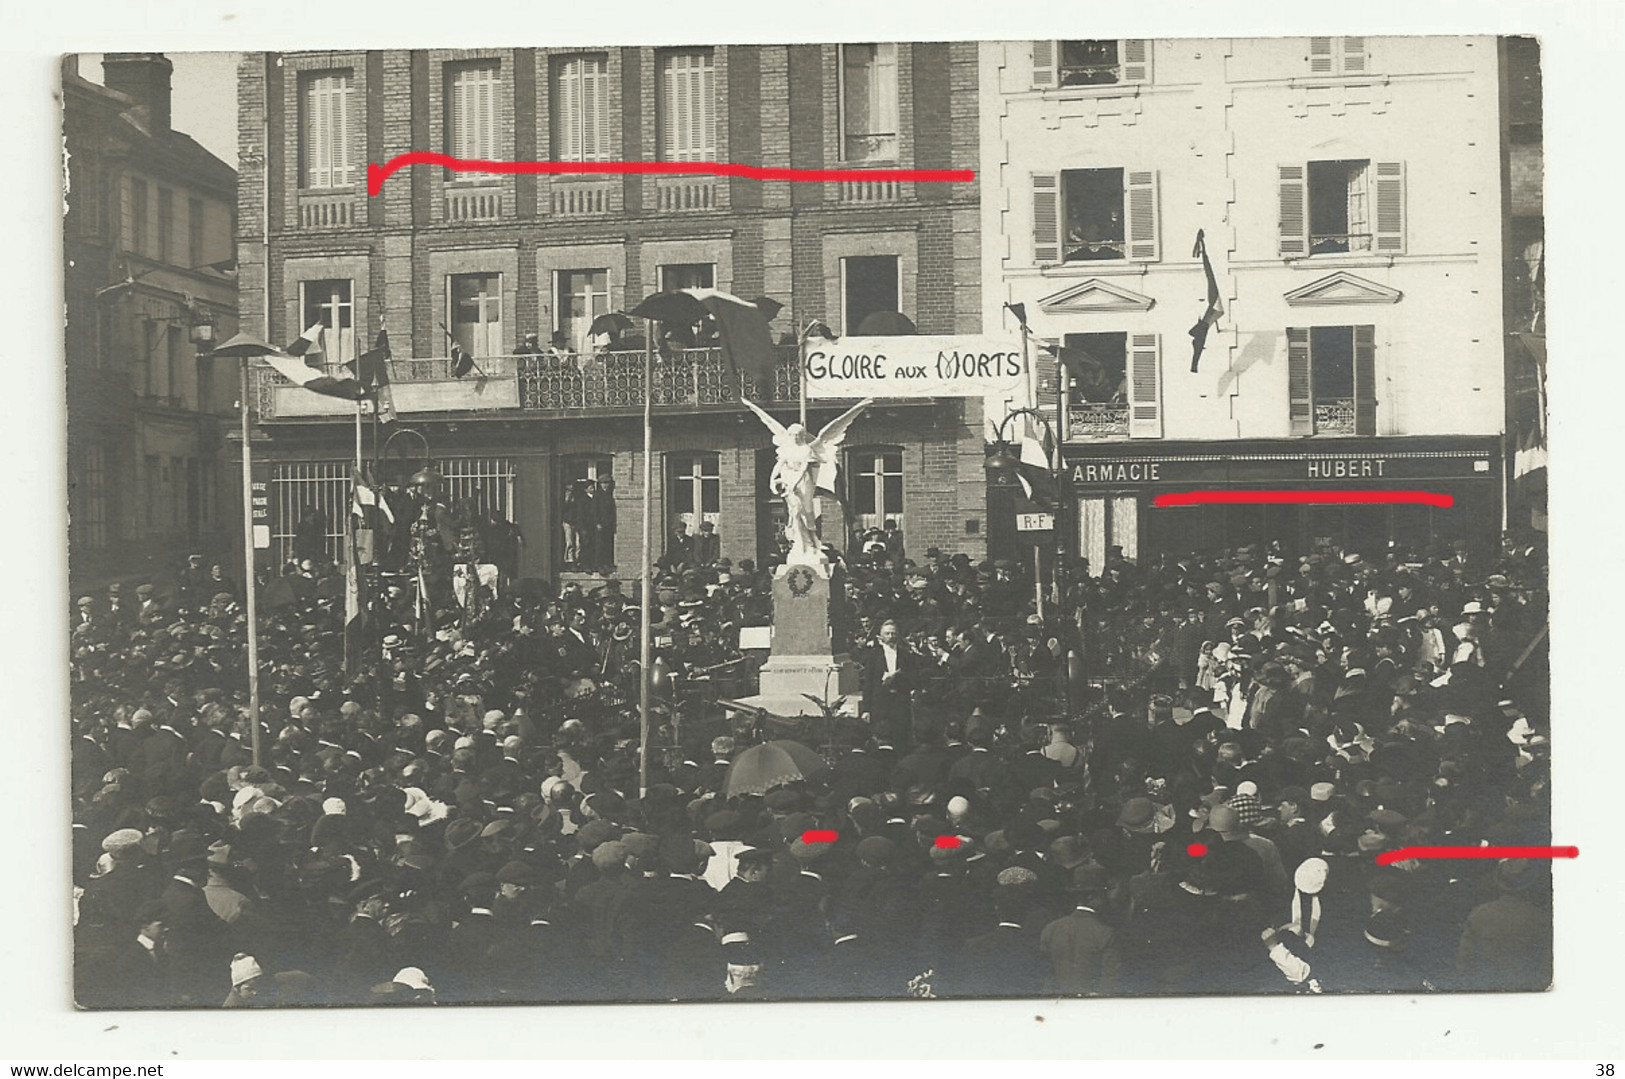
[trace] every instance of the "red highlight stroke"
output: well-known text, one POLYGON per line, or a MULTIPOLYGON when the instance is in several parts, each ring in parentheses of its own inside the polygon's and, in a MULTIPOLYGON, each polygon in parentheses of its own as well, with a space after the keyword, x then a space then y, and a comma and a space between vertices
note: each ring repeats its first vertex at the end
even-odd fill
POLYGON ((956 849, 962 845, 961 839, 955 835, 944 835, 936 837, 934 844, 937 848, 944 849, 956 849))
POLYGON ((886 169, 820 169, 761 167, 725 162, 609 162, 497 161, 459 158, 435 152, 418 151, 398 155, 384 165, 368 163, 368 195, 378 196, 385 181, 398 169, 417 164, 437 165, 458 173, 600 175, 700 175, 797 182, 819 182, 849 180, 876 180, 936 183, 945 182, 969 182, 975 179, 975 170, 886 169))
POLYGON ((807 830, 802 833, 801 838, 803 842, 808 844, 823 843, 835 843, 839 834, 833 830, 807 830))
POLYGON ((1574 858, 1578 856, 1578 848, 1573 846, 1412 846, 1379 854, 1375 859, 1378 865, 1388 865, 1395 862, 1421 858, 1490 859, 1535 859, 1574 858))
POLYGON ((1454 500, 1452 495, 1414 490, 1374 491, 1369 490, 1211 490, 1160 494, 1153 497, 1153 506, 1158 508, 1203 505, 1263 504, 1333 505, 1352 504, 1421 504, 1444 508, 1453 507, 1454 500))
POLYGON ((1187 846, 1187 853, 1192 857, 1200 858, 1205 856, 1208 852, 1208 848, 1205 844, 1199 843, 1192 843, 1187 846))

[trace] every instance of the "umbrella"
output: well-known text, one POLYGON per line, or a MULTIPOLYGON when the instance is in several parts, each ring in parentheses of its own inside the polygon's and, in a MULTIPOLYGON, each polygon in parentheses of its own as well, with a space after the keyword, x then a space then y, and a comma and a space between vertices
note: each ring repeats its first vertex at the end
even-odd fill
POLYGON ((913 335, 918 333, 916 326, 905 315, 895 311, 878 311, 872 313, 863 319, 856 332, 856 336, 890 336, 913 335))
POLYGON ((708 312, 697 297, 685 291, 672 291, 652 294, 629 313, 633 317, 648 319, 669 324, 692 326, 708 317, 708 312))
POLYGON ((228 358, 245 358, 271 354, 279 354, 284 351, 247 333, 239 333, 226 342, 212 350, 212 356, 228 358))
POLYGON ((759 309, 768 321, 772 321, 782 309, 784 305, 773 299, 763 296, 759 296, 750 302, 759 309))
POLYGON ((634 329, 636 324, 628 315, 618 312, 611 312, 599 316, 593 320, 589 328, 589 335, 606 335, 617 337, 629 330, 634 329))
POLYGON ((723 786, 723 797, 728 798, 745 794, 761 794, 774 787, 810 777, 828 769, 828 765, 817 752, 797 742, 786 740, 775 740, 745 749, 735 757, 726 774, 723 786))

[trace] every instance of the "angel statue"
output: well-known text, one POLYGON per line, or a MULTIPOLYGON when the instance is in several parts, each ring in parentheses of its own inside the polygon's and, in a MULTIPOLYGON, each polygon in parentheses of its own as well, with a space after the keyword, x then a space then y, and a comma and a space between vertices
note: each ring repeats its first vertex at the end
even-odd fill
POLYGON ((846 432, 854 420, 872 403, 872 399, 865 399, 832 421, 813 437, 799 421, 785 426, 754 403, 741 397, 771 431, 777 452, 777 461, 770 478, 771 490, 784 499, 788 517, 785 534, 792 544, 785 565, 807 565, 827 576, 827 560, 820 549, 815 521, 820 514, 817 492, 820 488, 834 495, 838 451, 846 432))

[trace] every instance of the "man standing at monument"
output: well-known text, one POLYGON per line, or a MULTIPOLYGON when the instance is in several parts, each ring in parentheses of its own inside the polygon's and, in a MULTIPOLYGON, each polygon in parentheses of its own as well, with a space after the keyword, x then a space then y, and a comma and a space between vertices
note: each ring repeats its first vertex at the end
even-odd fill
POLYGON ((896 622, 888 620, 880 626, 877 644, 859 654, 859 661, 863 668, 862 708, 876 738, 902 752, 906 751, 912 725, 912 693, 916 686, 921 662, 903 640, 896 622))

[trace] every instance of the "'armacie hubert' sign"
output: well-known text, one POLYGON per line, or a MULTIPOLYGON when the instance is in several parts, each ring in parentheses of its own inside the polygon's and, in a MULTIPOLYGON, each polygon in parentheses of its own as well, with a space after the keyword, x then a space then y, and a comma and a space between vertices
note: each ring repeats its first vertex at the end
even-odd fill
POLYGON ((976 397, 1010 392, 1019 386, 1024 375, 1020 340, 977 335, 923 335, 919 336, 850 337, 833 342, 812 339, 806 346, 806 370, 808 398, 917 397, 976 397))

